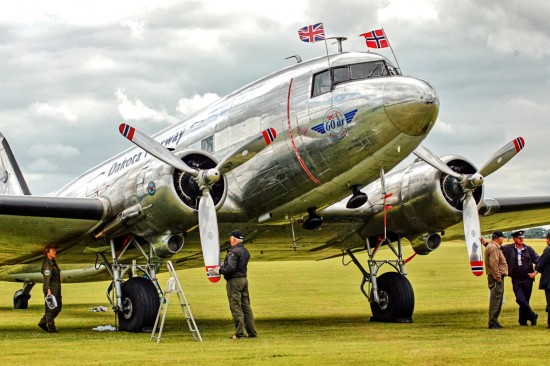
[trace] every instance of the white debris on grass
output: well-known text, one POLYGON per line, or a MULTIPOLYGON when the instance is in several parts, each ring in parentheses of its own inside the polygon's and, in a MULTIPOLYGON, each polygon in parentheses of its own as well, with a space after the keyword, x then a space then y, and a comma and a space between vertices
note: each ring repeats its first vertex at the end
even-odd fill
POLYGON ((93 308, 92 307, 91 312, 106 312, 109 310, 104 306, 98 306, 93 308))
POLYGON ((92 329, 92 330, 97 331, 114 331, 118 330, 113 326, 109 325, 104 325, 106 326, 98 326, 92 329))

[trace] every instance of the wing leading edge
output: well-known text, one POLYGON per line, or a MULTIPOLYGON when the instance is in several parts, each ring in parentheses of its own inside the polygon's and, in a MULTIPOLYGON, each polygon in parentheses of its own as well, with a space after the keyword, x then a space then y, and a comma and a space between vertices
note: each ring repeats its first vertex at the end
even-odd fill
POLYGON ((105 221, 109 214, 109 205, 105 201, 95 198, 42 197, 34 196, 2 196, 0 198, 0 246, 4 254, 0 260, 0 265, 6 265, 21 264, 42 256, 42 250, 45 245, 50 244, 56 245, 60 251, 73 245, 87 240, 90 233, 105 221))

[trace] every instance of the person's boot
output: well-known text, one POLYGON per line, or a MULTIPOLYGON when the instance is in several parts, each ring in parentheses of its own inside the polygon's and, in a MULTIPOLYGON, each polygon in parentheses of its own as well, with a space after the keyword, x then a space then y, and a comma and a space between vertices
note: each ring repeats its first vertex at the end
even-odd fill
POLYGON ((38 325, 42 330, 47 331, 48 331, 48 328, 46 324, 42 319, 38 324, 38 325))

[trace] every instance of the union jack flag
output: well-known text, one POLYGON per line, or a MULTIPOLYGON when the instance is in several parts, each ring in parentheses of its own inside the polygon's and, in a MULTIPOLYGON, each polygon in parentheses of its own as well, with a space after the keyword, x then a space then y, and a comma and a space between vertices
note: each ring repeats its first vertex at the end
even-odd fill
POLYGON ((359 35, 365 37, 367 47, 372 48, 385 48, 389 46, 389 44, 386 36, 383 29, 379 29, 377 30, 373 30, 373 31, 361 34, 359 35))
POLYGON ((312 25, 306 26, 298 30, 298 34, 301 40, 305 42, 313 42, 320 41, 325 39, 324 28, 323 23, 318 23, 312 25))

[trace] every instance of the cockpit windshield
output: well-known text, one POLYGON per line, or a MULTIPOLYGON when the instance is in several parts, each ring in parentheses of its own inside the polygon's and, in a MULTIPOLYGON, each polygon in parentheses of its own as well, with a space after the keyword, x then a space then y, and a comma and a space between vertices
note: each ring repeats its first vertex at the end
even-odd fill
POLYGON ((330 69, 328 69, 314 75, 313 82, 312 97, 328 92, 332 89, 334 85, 345 82, 355 80, 394 75, 400 75, 400 71, 384 61, 375 61, 373 62, 368 62, 335 67, 330 69))

